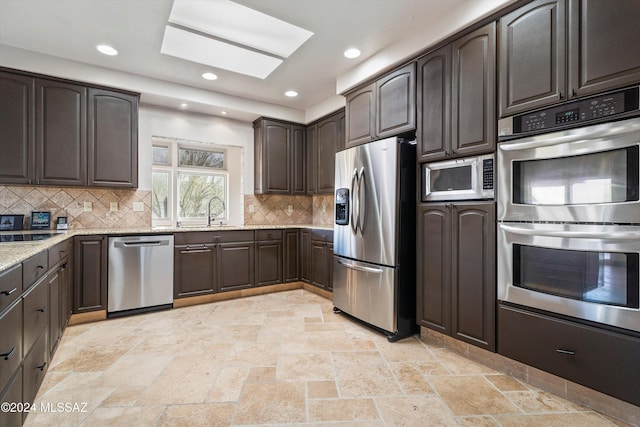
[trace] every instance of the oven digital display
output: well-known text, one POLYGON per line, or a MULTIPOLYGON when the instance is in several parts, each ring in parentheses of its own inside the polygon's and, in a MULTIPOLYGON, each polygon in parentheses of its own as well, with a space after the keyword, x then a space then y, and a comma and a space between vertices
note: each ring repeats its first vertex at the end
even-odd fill
POLYGON ((556 124, 569 123, 577 121, 580 119, 580 112, 579 107, 571 110, 556 113, 556 124))

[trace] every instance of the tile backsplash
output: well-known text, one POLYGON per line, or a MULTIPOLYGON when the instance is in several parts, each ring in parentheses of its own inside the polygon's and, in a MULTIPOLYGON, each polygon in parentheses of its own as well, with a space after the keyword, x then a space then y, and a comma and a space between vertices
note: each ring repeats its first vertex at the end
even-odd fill
POLYGON ((333 195, 321 196, 260 195, 244 195, 244 212, 245 224, 250 225, 281 224, 310 224, 326 226, 332 225, 332 211, 333 207, 332 202, 333 195))
POLYGON ((151 191, 138 190, 86 188, 74 187, 9 186, 0 186, 0 214, 24 214, 26 220, 30 215, 31 211, 49 211, 52 215, 52 227, 55 227, 55 218, 59 216, 68 216, 69 229, 142 228, 151 227, 151 191), (144 211, 139 212, 133 212, 133 202, 143 202, 144 211), (84 202, 92 202, 92 212, 84 212, 84 202), (111 202, 117 203, 117 210, 111 210, 111 202))

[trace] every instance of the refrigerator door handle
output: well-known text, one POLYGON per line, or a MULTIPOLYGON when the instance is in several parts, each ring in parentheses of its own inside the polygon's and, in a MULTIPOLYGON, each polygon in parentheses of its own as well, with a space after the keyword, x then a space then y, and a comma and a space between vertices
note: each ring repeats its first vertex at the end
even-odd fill
POLYGON ((356 168, 354 170, 351 181, 350 196, 350 201, 351 205, 350 208, 351 224, 351 228, 354 234, 357 233, 358 226, 357 221, 358 216, 357 215, 358 208, 357 203, 357 196, 356 192, 358 191, 358 173, 356 168))
POLYGON ((338 263, 346 267, 347 268, 364 272, 381 274, 383 271, 382 269, 378 268, 362 266, 345 262, 344 260, 338 259, 338 263))
POLYGON ((361 235, 364 231, 366 216, 366 184, 365 169, 361 168, 359 179, 358 190, 358 225, 361 235))

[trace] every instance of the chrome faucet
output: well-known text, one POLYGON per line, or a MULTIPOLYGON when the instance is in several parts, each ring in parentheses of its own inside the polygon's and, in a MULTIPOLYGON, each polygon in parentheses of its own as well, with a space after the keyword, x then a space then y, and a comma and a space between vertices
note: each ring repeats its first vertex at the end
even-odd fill
POLYGON ((225 209, 225 204, 223 200, 216 196, 214 196, 209 200, 208 204, 207 223, 207 227, 211 227, 211 203, 216 200, 220 202, 222 206, 222 211, 219 213, 224 213, 225 209))

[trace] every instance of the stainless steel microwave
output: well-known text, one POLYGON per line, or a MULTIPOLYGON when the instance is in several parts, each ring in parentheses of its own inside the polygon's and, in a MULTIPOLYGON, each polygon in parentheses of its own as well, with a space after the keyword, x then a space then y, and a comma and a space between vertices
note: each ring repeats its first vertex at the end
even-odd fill
POLYGON ((494 199, 494 154, 475 156, 430 163, 421 164, 422 189, 421 196, 422 202, 439 201, 464 200, 494 199))

